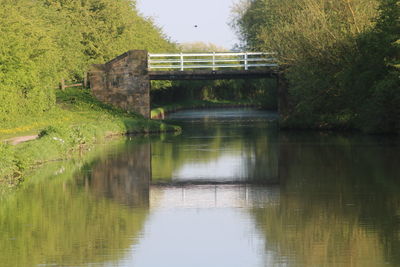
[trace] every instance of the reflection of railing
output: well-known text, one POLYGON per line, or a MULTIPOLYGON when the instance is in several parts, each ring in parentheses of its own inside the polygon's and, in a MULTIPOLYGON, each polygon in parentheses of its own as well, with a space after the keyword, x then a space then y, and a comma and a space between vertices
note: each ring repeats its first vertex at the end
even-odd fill
POLYGON ((154 185, 150 186, 150 207, 164 207, 168 208, 185 207, 207 208, 220 207, 254 207, 263 206, 267 203, 278 203, 280 196, 279 187, 254 186, 243 184, 241 185, 233 184, 231 185, 192 185, 182 186, 154 185))
POLYGON ((186 69, 210 69, 215 70, 219 68, 244 68, 245 70, 256 67, 276 67, 278 66, 276 58, 273 57, 274 53, 249 52, 231 53, 218 53, 215 52, 211 53, 191 53, 169 54, 148 54, 148 69, 179 69, 183 71, 186 69))

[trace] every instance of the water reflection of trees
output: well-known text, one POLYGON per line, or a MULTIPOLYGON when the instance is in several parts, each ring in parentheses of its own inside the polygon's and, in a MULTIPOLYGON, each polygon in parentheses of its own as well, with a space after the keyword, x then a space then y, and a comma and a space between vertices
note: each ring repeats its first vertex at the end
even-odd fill
POLYGON ((80 163, 72 161, 51 164, 41 170, 22 188, 17 192, 1 200, 0 211, 0 265, 10 267, 19 266, 35 266, 39 264, 51 264, 59 266, 85 266, 91 263, 119 262, 124 257, 123 253, 135 242, 137 236, 142 229, 148 213, 148 179, 149 160, 145 158, 149 156, 149 145, 136 149, 128 148, 129 152, 121 149, 126 145, 121 143, 119 147, 112 147, 116 154, 109 159, 107 150, 95 155, 82 171, 80 163), (118 165, 111 170, 111 165, 119 161, 118 165))
POLYGON ((133 207, 137 206, 142 207, 148 207, 149 201, 149 186, 151 178, 151 147, 149 142, 142 144, 127 143, 123 151, 111 155, 95 163, 90 165, 90 172, 85 173, 85 175, 80 175, 76 180, 79 184, 83 186, 89 191, 100 198, 105 197, 113 200, 121 204, 133 207))
POLYGON ((400 226, 399 222, 400 210, 400 189, 398 165, 399 151, 391 146, 390 140, 380 141, 370 137, 345 137, 341 136, 281 133, 280 138, 280 151, 279 168, 281 184, 280 202, 272 204, 267 204, 262 208, 255 208, 252 212, 258 227, 266 239, 266 249, 280 255, 276 260, 276 264, 288 263, 289 266, 389 266, 400 266, 400 226))
POLYGON ((248 182, 277 183, 278 173, 278 160, 277 135, 276 131, 269 131, 267 129, 275 126, 269 123, 264 119, 253 121, 249 119, 235 120, 237 119, 223 120, 206 120, 200 121, 184 122, 184 131, 182 135, 176 136, 168 136, 161 140, 152 142, 152 152, 153 178, 155 181, 160 180, 170 180, 174 172, 195 159, 199 163, 207 163, 215 161, 225 153, 229 153, 243 160, 243 169, 244 175, 248 182))

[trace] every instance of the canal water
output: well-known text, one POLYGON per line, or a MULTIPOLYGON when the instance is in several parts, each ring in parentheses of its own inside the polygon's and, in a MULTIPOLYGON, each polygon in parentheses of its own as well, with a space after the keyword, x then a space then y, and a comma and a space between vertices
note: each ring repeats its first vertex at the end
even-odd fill
POLYGON ((213 267, 310 266, 400 266, 400 143, 396 137, 306 132, 278 132, 276 121, 277 114, 249 109, 184 110, 171 115, 169 119, 183 128, 182 134, 171 134, 115 140, 99 146, 84 157, 50 164, 35 173, 16 192, 0 197, 0 267, 61 266, 213 267))

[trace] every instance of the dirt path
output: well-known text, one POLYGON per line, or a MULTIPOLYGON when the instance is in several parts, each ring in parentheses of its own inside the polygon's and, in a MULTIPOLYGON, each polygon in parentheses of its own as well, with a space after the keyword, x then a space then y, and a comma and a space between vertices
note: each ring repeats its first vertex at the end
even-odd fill
POLYGON ((23 142, 34 140, 38 138, 38 135, 32 135, 28 136, 24 136, 16 137, 5 140, 5 142, 10 143, 8 144, 16 145, 23 142))

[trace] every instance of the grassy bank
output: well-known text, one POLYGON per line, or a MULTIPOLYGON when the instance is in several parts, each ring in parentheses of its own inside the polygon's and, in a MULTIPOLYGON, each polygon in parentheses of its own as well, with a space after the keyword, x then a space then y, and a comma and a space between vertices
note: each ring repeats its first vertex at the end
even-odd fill
POLYGON ((245 100, 241 101, 219 100, 187 100, 189 101, 184 101, 177 103, 173 103, 157 107, 153 107, 151 111, 151 119, 162 119, 169 113, 184 109, 199 108, 206 108, 229 107, 242 107, 259 106, 251 101, 245 100))
POLYGON ((146 119, 138 115, 127 113, 95 100, 88 91, 77 88, 71 88, 65 91, 57 93, 57 106, 43 116, 37 118, 33 117, 15 120, 0 128, 0 172, 0 187, 13 187, 22 181, 27 171, 46 162, 65 159, 77 153, 81 153, 89 149, 95 144, 103 141, 110 136, 129 134, 174 131, 179 131, 179 127, 172 126, 146 119), (38 139, 16 145, 11 145, 3 141, 10 138, 28 134, 38 134, 38 139))

